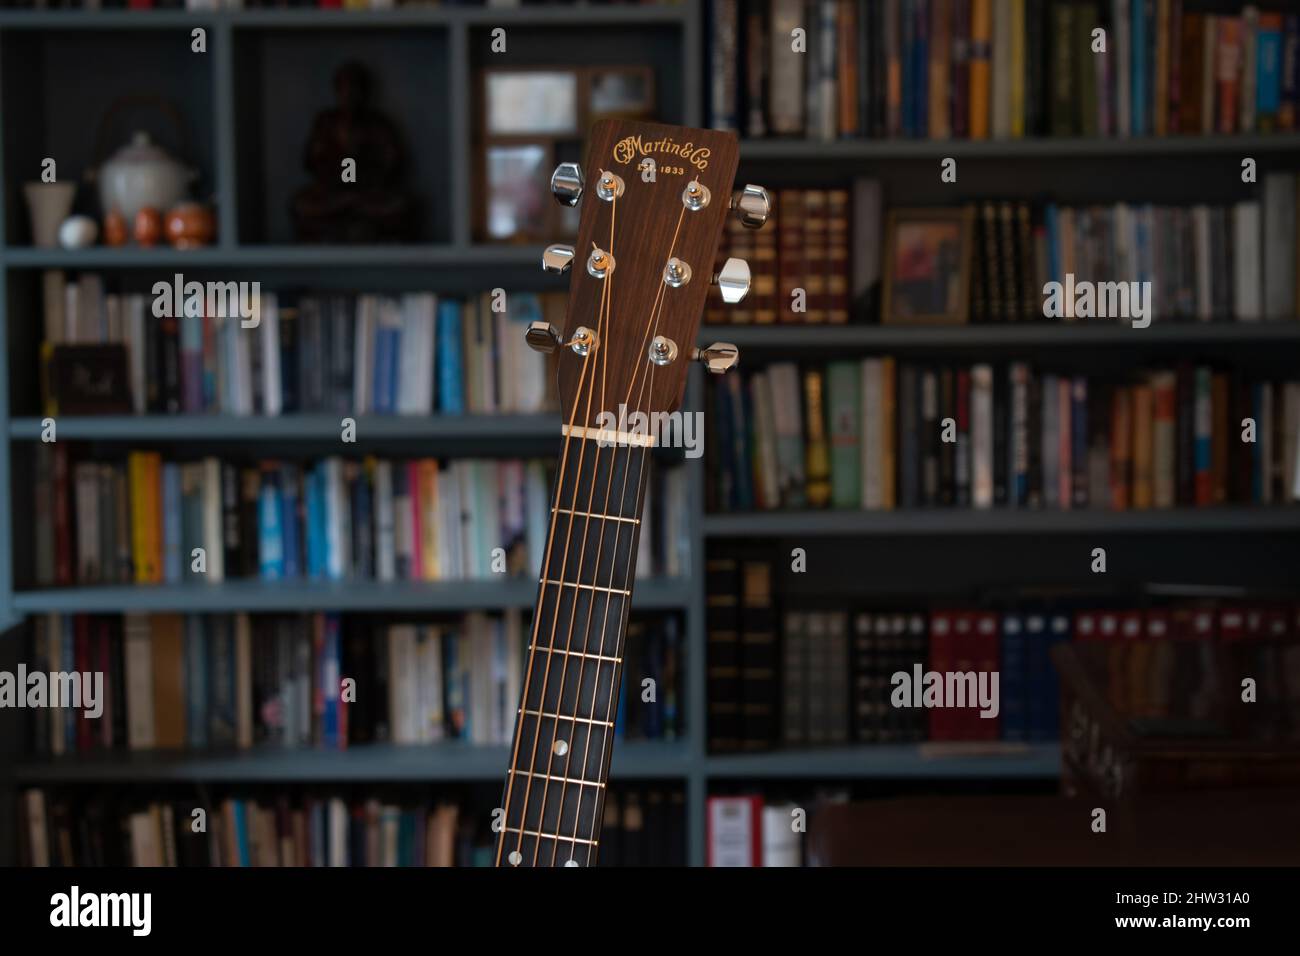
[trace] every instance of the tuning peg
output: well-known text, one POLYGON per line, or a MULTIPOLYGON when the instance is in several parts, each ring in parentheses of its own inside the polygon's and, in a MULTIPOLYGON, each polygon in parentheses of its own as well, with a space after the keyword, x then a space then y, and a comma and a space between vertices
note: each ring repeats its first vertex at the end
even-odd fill
POLYGON ((728 304, 736 304, 742 301, 749 291, 751 278, 749 266, 744 260, 732 257, 725 261, 721 270, 713 276, 711 282, 719 287, 724 301, 728 304))
POLYGON ((541 320, 535 320, 529 323, 525 337, 527 345, 535 351, 543 353, 553 353, 561 343, 561 334, 551 323, 541 320))
POLYGON ((565 244, 552 244, 544 250, 542 264, 544 271, 557 274, 562 274, 568 271, 575 256, 575 251, 573 246, 565 244))
POLYGON ((771 200, 767 190, 760 186, 746 184, 743 188, 732 195, 731 210, 745 228, 755 229, 763 226, 768 219, 771 209, 771 200))
POLYGON ((739 353, 737 348, 734 344, 722 342, 712 344, 704 349, 694 349, 692 356, 693 360, 701 362, 711 374, 722 374, 735 367, 739 361, 739 353))
POLYGON ((550 185, 552 194, 556 201, 563 206, 571 207, 576 206, 583 193, 585 180, 581 167, 576 162, 563 162, 556 167, 551 178, 550 185))

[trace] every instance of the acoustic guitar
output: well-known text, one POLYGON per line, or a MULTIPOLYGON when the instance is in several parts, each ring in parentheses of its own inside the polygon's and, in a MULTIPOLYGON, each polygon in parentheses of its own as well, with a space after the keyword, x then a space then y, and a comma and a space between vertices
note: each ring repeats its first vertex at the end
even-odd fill
POLYGON ((597 861, 649 457, 660 436, 654 428, 630 427, 679 408, 692 358, 719 374, 737 365, 736 347, 722 342, 698 350, 693 344, 711 284, 728 302, 740 302, 750 286, 748 265, 732 258, 715 275, 712 270, 725 215, 734 214, 751 229, 764 225, 771 207, 767 191, 752 185, 733 191, 739 145, 730 133, 622 120, 603 120, 590 130, 586 165, 561 163, 550 180, 554 197, 566 206, 583 202, 576 245, 550 245, 543 254, 543 269, 571 275, 565 329, 534 321, 526 332, 530 347, 557 354, 562 443, 503 801, 494 821, 497 866, 591 866, 597 861))

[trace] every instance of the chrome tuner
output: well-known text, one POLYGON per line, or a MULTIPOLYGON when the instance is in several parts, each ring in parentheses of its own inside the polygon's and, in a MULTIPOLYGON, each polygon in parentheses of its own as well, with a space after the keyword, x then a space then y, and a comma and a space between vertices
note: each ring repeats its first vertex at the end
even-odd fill
POLYGON ((593 245, 593 249, 589 256, 587 263, 587 270, 590 275, 602 280, 615 270, 616 263, 614 257, 610 254, 593 245))
POLYGON ((731 200, 731 210, 745 228, 755 229, 763 226, 769 217, 771 209, 771 200, 767 190, 762 187, 747 183, 742 189, 734 193, 731 200))
POLYGON ((684 206, 691 211, 698 211, 704 208, 709 204, 711 196, 710 190, 697 179, 691 181, 683 190, 681 197, 684 206))
POLYGON ((551 323, 541 320, 534 320, 528 324, 525 336, 526 344, 535 351, 548 354, 553 352, 561 345, 561 334, 551 323))
POLYGON ((718 273, 713 276, 712 283, 718 286, 721 292, 723 300, 728 304, 737 304, 745 298, 750 288, 751 276, 748 264, 743 260, 733 257, 727 259, 718 273))
POLYGON ((584 357, 597 345, 597 334, 589 328, 580 326, 575 330, 572 338, 567 345, 578 355, 584 357))
POLYGON ((611 201, 623 195, 625 190, 624 180, 617 174, 609 171, 602 170, 596 188, 596 193, 602 200, 611 201))
POLYGON ((692 272, 690 265, 679 258, 673 257, 668 260, 663 271, 663 280, 668 287, 679 288, 687 284, 691 280, 692 272))
POLYGON ((731 343, 717 342, 704 349, 695 349, 692 356, 693 360, 701 362, 711 374, 722 374, 735 367, 739 361, 739 353, 737 347, 731 343))
POLYGON ((660 335, 653 338, 648 349, 648 359, 657 366, 665 366, 671 364, 676 358, 678 354, 678 348, 675 342, 664 336, 660 335))
POLYGON ((584 177, 581 167, 576 162, 564 162, 556 166, 550 181, 550 186, 553 197, 560 205, 568 207, 576 206, 582 195, 584 188, 584 177))
POLYGON ((542 264, 544 271, 556 274, 566 273, 570 268, 572 261, 576 254, 573 246, 565 244, 553 244, 544 249, 542 264))

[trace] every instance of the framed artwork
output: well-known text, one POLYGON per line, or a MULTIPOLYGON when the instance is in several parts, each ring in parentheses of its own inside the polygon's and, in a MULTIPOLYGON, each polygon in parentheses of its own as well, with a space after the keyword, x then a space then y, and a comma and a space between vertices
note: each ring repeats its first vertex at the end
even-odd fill
POLYGON ((495 239, 506 239, 518 234, 537 235, 544 233, 548 226, 549 179, 554 165, 550 145, 542 143, 518 143, 489 146, 485 152, 487 192, 486 226, 488 237, 495 239))
POLYGON ((888 215, 886 230, 882 322, 892 324, 965 324, 968 320, 973 224, 973 211, 969 208, 919 208, 891 210, 888 215))
POLYGON ((531 243, 561 239, 577 233, 578 209, 560 207, 550 196, 549 178, 556 163, 582 160, 582 142, 590 123, 603 118, 651 119, 655 113, 655 74, 650 66, 616 66, 586 67, 535 66, 482 70, 477 77, 478 119, 476 127, 474 181, 474 233, 485 241, 531 243))

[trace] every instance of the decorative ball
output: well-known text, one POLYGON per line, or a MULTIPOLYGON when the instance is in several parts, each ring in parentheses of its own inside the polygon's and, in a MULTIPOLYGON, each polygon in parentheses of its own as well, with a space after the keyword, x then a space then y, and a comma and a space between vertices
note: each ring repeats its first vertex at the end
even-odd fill
POLYGON ((98 235, 98 227, 94 220, 84 215, 73 215, 64 220, 58 229, 58 239, 61 246, 66 249, 81 249, 94 244, 98 235))
POLYGON ((175 206, 168 212, 165 223, 165 231, 168 239, 174 247, 181 249, 193 248, 209 244, 213 240, 215 233, 215 222, 213 212, 207 207, 197 202, 185 202, 175 206))
POLYGON ((125 218, 120 211, 114 209, 105 216, 104 223, 104 241, 107 245, 116 247, 125 245, 129 240, 128 227, 125 218))
POLYGON ((155 208, 147 206, 140 209, 135 217, 134 228, 134 237, 137 243, 143 246, 155 246, 162 237, 163 225, 161 213, 155 208))

